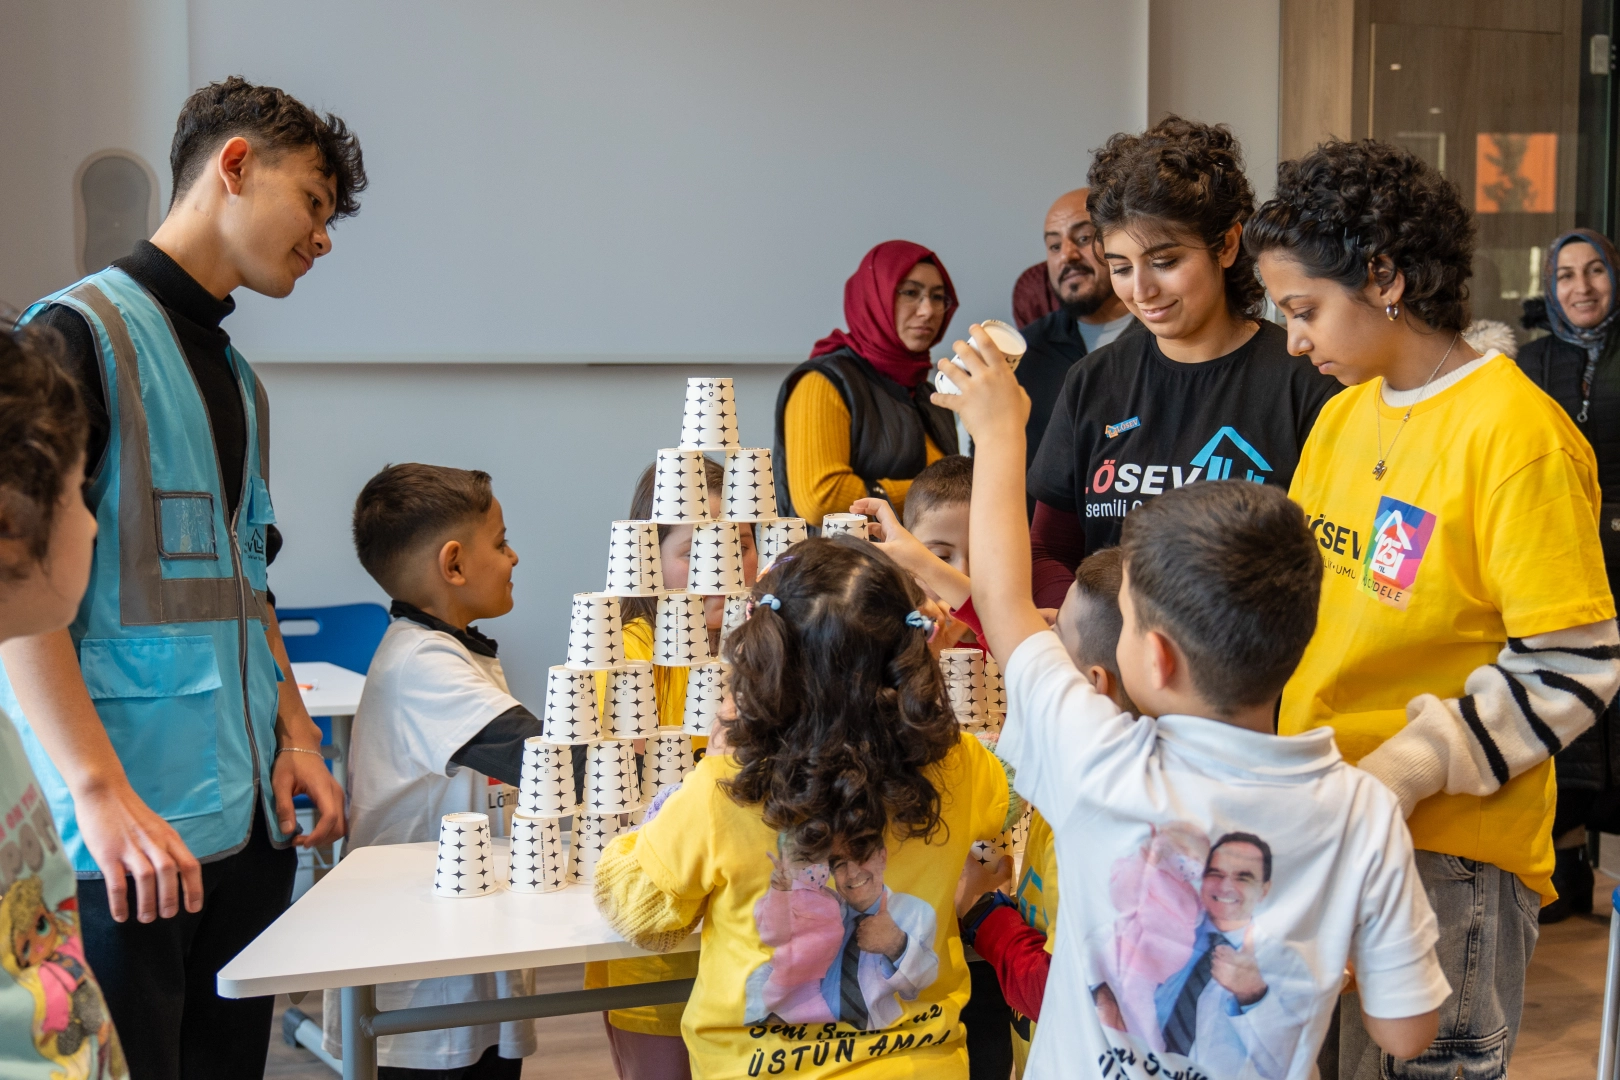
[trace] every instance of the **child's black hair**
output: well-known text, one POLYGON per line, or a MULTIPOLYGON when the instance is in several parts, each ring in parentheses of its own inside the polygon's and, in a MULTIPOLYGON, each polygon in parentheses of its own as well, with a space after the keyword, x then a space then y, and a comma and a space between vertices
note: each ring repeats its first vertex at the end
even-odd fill
POLYGON ((454 528, 488 512, 494 500, 490 475, 483 471, 410 463, 386 466, 366 483, 356 500, 353 516, 353 537, 359 562, 389 595, 397 599, 402 559, 454 528))
POLYGON ((970 503, 972 490, 973 464, 971 457, 957 454, 945 456, 929 465, 914 478, 905 497, 903 524, 909 529, 925 514, 940 507, 970 503))
POLYGON ((1119 593, 1122 581, 1122 550, 1116 546, 1090 554, 1080 564, 1075 574, 1077 591, 1086 606, 1077 625, 1080 656, 1075 659, 1083 666, 1098 665, 1117 676, 1118 668, 1116 653, 1123 620, 1119 604, 1119 593))

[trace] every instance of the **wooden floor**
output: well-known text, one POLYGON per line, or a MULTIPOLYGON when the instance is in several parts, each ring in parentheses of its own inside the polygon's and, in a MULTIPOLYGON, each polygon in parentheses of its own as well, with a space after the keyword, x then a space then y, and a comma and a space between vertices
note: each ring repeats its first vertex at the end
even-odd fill
MULTIPOLYGON (((1526 1005, 1515 1055, 1509 1071, 1510 1080, 1590 1080, 1595 1076, 1609 919, 1609 897, 1617 882, 1598 875, 1593 915, 1574 917, 1543 929, 1527 978, 1526 1005)), ((524 1080, 543 1077, 567 1077, 571 1080, 615 1080, 599 1013, 537 1021, 541 1052, 525 1061, 524 1080)), ((337 1075, 302 1047, 289 1047, 281 1038, 281 1015, 289 1001, 279 998, 266 1076, 284 1080, 330 1080, 337 1075)), ((540 991, 561 990, 580 985, 581 968, 554 971, 540 991)), ((300 1007, 319 1018, 319 994, 311 994, 300 1007)))

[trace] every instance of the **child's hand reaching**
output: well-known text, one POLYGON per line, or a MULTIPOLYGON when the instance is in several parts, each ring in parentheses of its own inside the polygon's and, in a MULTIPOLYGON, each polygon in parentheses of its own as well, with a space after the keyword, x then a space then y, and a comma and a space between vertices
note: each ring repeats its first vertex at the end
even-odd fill
POLYGON ((963 365, 949 357, 940 360, 937 366, 960 390, 961 394, 932 393, 933 403, 959 413, 970 436, 978 443, 1016 432, 1022 435, 1030 410, 1030 401, 1003 354, 975 323, 969 330, 974 340, 953 342, 953 352, 963 365))

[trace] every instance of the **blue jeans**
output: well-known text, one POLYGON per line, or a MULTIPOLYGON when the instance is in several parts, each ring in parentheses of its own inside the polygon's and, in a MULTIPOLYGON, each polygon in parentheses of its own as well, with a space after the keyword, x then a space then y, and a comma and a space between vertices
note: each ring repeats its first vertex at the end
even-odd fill
POLYGON ((1341 997, 1336 1052, 1331 1032, 1318 1064, 1325 1080, 1503 1080, 1521 1019, 1526 970, 1537 939, 1540 898, 1514 875, 1488 863, 1420 850, 1415 853, 1417 867, 1439 925, 1438 958, 1452 991, 1439 1010, 1439 1033, 1430 1048, 1417 1058, 1402 1061, 1382 1052, 1362 1025, 1359 997, 1354 991, 1341 997))

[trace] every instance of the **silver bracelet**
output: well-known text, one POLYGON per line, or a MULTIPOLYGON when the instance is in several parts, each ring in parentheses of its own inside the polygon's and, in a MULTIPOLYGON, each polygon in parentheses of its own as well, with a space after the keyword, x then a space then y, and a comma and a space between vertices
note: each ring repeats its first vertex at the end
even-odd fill
POLYGON ((324 754, 319 750, 305 748, 299 747, 288 746, 284 747, 280 747, 276 750, 277 755, 284 752, 295 752, 311 754, 324 758, 324 754))

